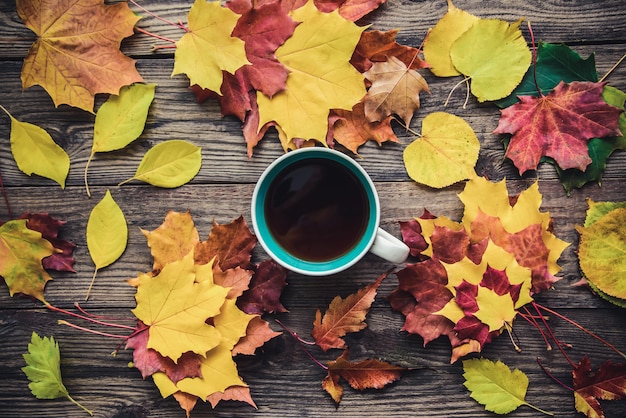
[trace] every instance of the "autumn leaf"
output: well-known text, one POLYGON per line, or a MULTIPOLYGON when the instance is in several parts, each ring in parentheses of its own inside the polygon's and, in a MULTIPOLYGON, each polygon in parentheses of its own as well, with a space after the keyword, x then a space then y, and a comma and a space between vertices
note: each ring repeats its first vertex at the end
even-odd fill
POLYGON ((188 30, 176 44, 173 75, 184 73, 189 77, 190 84, 219 93, 223 78, 222 71, 226 71, 232 74, 243 65, 249 64, 244 47, 244 41, 231 35, 240 16, 227 8, 221 6, 220 2, 201 0, 196 0, 190 10, 188 17, 188 30))
POLYGON ((385 32, 374 30, 363 32, 351 59, 351 63, 362 73, 370 69, 373 62, 386 62, 392 56, 396 57, 411 69, 428 68, 429 64, 420 58, 418 49, 400 44, 395 40, 398 33, 397 29, 385 32))
POLYGON ((576 168, 582 171, 592 162, 588 152, 587 142, 590 138, 621 135, 618 125, 619 117, 623 110, 607 104, 602 98, 604 83, 574 82, 569 84, 561 83, 548 95, 538 98, 524 96, 520 97, 521 102, 503 110, 498 126, 493 133, 508 133, 513 134, 505 156, 510 158, 522 174, 531 169, 536 169, 542 156, 551 156, 562 169, 576 168))
POLYGON ((134 176, 120 183, 119 185, 135 180, 143 181, 154 186, 165 188, 174 188, 179 187, 189 182, 196 176, 200 169, 202 162, 201 149, 188 141, 180 140, 169 140, 156 145, 146 152, 139 165, 134 176))
POLYGON ((54 399, 64 397, 81 408, 90 415, 93 416, 92 412, 73 399, 64 385, 62 381, 60 366, 60 352, 58 344, 53 337, 41 337, 34 331, 31 336, 31 341, 28 345, 28 353, 22 355, 27 365, 21 369, 26 375, 30 381, 28 386, 34 396, 39 399, 54 399))
POLYGON ((244 312, 252 314, 274 313, 279 312, 283 313, 288 311, 280 301, 280 297, 284 288, 287 284, 286 280, 287 274, 287 270, 272 260, 265 260, 258 265, 249 285, 249 289, 244 292, 238 299, 238 305, 244 312))
POLYGON ((270 327, 267 321, 258 316, 254 316, 248 324, 245 334, 232 349, 232 354, 236 355, 240 354, 245 355, 254 355, 256 350, 264 345, 268 341, 282 333, 273 331, 270 327))
POLYGON ((343 393, 340 383, 341 378, 347 381, 350 386, 356 390, 375 389, 380 389, 400 378, 402 372, 407 369, 376 359, 371 359, 359 361, 350 361, 348 358, 348 352, 346 349, 337 360, 327 362, 328 372, 321 385, 331 396, 338 405, 343 393))
POLYGON ((128 229, 125 217, 122 211, 113 198, 108 189, 101 201, 96 204, 90 213, 86 229, 86 235, 87 245, 91 258, 95 265, 94 274, 85 298, 88 299, 98 271, 114 262, 122 255, 126 248, 128 237, 128 229))
POLYGON ((374 63, 364 75, 372 84, 364 100, 366 118, 371 122, 378 122, 393 114, 399 115, 404 122, 405 126, 409 126, 415 110, 419 109, 420 103, 419 95, 421 91, 430 92, 427 84, 423 77, 414 70, 408 69, 406 65, 396 57, 390 56, 386 62, 374 63))
POLYGON ((200 243, 196 246, 196 262, 202 259, 205 263, 214 257, 217 257, 217 262, 221 269, 225 270, 237 267, 247 268, 251 267, 250 262, 252 249, 255 247, 257 240, 248 227, 243 216, 239 216, 238 218, 227 224, 219 224, 214 221, 211 231, 207 240, 200 243))
POLYGON ((613 363, 609 360, 602 364, 596 372, 592 374, 591 363, 586 355, 573 370, 572 374, 573 378, 575 406, 577 411, 587 415, 588 418, 604 417, 604 413, 598 400, 617 400, 626 398, 626 364, 622 363, 613 363))
POLYGON ((422 134, 405 148, 403 155, 405 167, 410 177, 417 182, 436 188, 442 188, 458 182, 475 176, 474 167, 478 159, 480 144, 471 126, 461 118, 445 112, 434 112, 425 117, 422 123, 422 134))
POLYGON ((354 153, 358 155, 358 148, 362 145, 369 141, 374 141, 380 145, 386 141, 399 142, 391 126, 391 121, 393 117, 389 116, 380 122, 370 122, 365 118, 364 102, 358 102, 351 111, 337 109, 333 109, 331 113, 331 118, 334 118, 332 129, 333 138, 339 143, 354 153))
POLYGON ((331 109, 341 109, 350 110, 366 94, 362 76, 350 63, 350 59, 364 29, 341 17, 338 12, 324 13, 319 11, 310 0, 306 5, 291 12, 292 19, 299 23, 293 34, 276 52, 276 57, 290 72, 286 84, 286 89, 270 98, 258 91, 257 98, 259 114, 259 129, 268 122, 275 122, 285 134, 287 143, 295 138, 312 139, 324 143, 327 135, 329 113, 331 109))
MULTIPOLYGON (((250 8, 241 14, 232 32, 232 36, 242 39, 245 43, 246 55, 251 65, 245 65, 236 72, 242 72, 241 76, 236 78, 245 86, 241 91, 247 93, 250 88, 245 88, 248 83, 254 89, 270 97, 283 90, 289 73, 283 64, 279 62, 275 55, 276 50, 292 35, 297 24, 282 7, 280 1, 275 0, 259 4, 250 4, 250 8)), ((229 2, 225 6, 230 7, 229 2)), ((222 85, 222 95, 224 93, 222 85)))
POLYGON ((479 18, 469 13, 454 6, 451 0, 448 0, 448 11, 436 24, 430 31, 424 42, 424 56, 429 65, 432 73, 440 77, 446 77, 461 75, 452 62, 450 51, 453 43, 479 19, 479 18))
POLYGON ((39 84, 48 92, 57 107, 63 103, 91 112, 94 105, 94 96, 99 93, 117 94, 122 86, 143 81, 136 69, 134 60, 124 55, 119 49, 122 40, 133 34, 133 28, 139 17, 132 12, 126 3, 104 4, 104 0, 82 0, 71 2, 56 2, 52 4, 43 0, 17 0, 17 11, 25 25, 38 36, 24 60, 21 76, 23 89, 39 84))
POLYGON ((577 225, 576 229, 580 234, 578 253, 580 267, 585 277, 600 290, 609 296, 621 299, 626 299, 626 282, 623 278, 626 271, 626 230, 624 226, 626 221, 626 208, 621 207, 611 210, 603 215, 589 226, 582 227, 577 225))
POLYGON ((376 9, 381 4, 385 3, 387 0, 315 0, 316 7, 321 11, 326 13, 338 10, 339 14, 346 19, 355 22, 364 16, 376 9))
POLYGON ((16 293, 22 293, 32 296, 45 303, 44 294, 44 288, 47 282, 52 279, 43 267, 41 260, 54 254, 56 250, 49 241, 43 238, 41 233, 27 228, 27 219, 8 221, 0 226, 0 274, 4 279, 12 296, 16 293))
POLYGON ((153 270, 160 270, 167 264, 182 258, 194 249, 195 245, 199 242, 199 236, 189 211, 182 213, 172 211, 168 211, 164 221, 155 231, 140 230, 146 238, 154 261, 153 270))
POLYGON ((464 385, 471 393, 471 397, 484 406, 486 410, 500 414, 507 414, 515 410, 522 405, 528 406, 537 411, 549 415, 553 415, 526 402, 525 398, 528 385, 528 377, 518 369, 511 370, 501 361, 494 362, 484 358, 463 360, 464 377, 465 381, 464 385))
POLYGON ((450 54, 453 65, 461 73, 471 79, 471 92, 480 102, 496 100, 508 96, 521 81, 531 62, 531 54, 519 28, 521 20, 511 24, 505 21, 497 19, 480 19, 475 22, 452 43, 450 50, 450 54), (506 67, 506 71, 501 70, 506 67))
POLYGON ((11 130, 10 137, 11 151, 18 167, 21 171, 28 175, 36 174, 55 181, 64 189, 67 176, 69 173, 70 163, 70 159, 66 152, 58 145, 54 141, 48 132, 38 126, 25 122, 17 121, 4 107, 0 105, 0 109, 4 111, 11 119, 11 130))
POLYGON ((343 299, 339 296, 335 297, 331 302, 323 317, 319 308, 317 311, 313 329, 311 334, 315 340, 315 343, 325 351, 334 348, 346 348, 345 342, 341 337, 345 336, 347 333, 360 331, 366 327, 365 318, 374 299, 378 288, 388 273, 384 273, 375 282, 365 287, 343 299))
POLYGON ((17 219, 27 219, 26 227, 31 230, 36 231, 41 233, 43 239, 49 241, 56 250, 53 254, 43 259, 42 264, 45 269, 51 270, 75 272, 73 267, 75 260, 73 257, 73 252, 77 245, 72 242, 58 237, 61 227, 67 222, 56 219, 47 213, 30 213, 26 212, 17 219))

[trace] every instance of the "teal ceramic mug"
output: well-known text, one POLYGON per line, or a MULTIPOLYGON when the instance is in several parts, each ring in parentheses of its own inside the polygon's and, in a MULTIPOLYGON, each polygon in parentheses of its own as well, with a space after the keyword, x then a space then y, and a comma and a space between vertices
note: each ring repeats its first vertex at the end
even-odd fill
POLYGON ((342 153, 328 148, 312 147, 288 152, 269 165, 259 178, 253 193, 251 211, 253 228, 260 244, 273 260, 290 270, 306 275, 317 276, 330 275, 346 269, 361 259, 369 251, 393 263, 403 263, 408 256, 409 248, 401 241, 379 227, 380 217, 380 203, 374 184, 363 168, 351 158, 342 153))

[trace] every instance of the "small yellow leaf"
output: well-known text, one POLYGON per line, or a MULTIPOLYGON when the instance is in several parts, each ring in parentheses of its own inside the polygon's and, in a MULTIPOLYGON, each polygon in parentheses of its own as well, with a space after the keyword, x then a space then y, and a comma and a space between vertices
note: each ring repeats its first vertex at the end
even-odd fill
POLYGON ((497 19, 479 19, 452 44, 450 54, 453 64, 459 72, 471 78, 471 92, 477 97, 480 102, 497 100, 509 95, 521 81, 531 63, 531 53, 519 28, 522 20, 510 24, 505 21, 497 19))
POLYGON ((424 42, 424 57, 430 66, 430 70, 436 75, 440 77, 447 77, 460 75, 459 71, 455 68, 450 57, 450 50, 451 46, 456 39, 473 25, 479 18, 473 15, 455 7, 450 0, 448 0, 448 11, 437 23, 428 34, 424 42))
POLYGON ((187 141, 179 140, 170 140, 158 144, 149 150, 144 156, 134 176, 121 184, 125 183, 134 179, 142 181, 158 187, 169 188, 175 188, 183 185, 191 181, 200 170, 202 162, 201 149, 187 141))
POLYGON ((4 110, 11 119, 11 127, 10 140, 12 153, 18 167, 21 171, 28 175, 36 174, 55 181, 63 188, 70 168, 70 159, 66 152, 54 142, 50 135, 43 129, 35 125, 28 123, 19 121, 12 116, 4 107, 0 106, 0 109, 4 110))
POLYGON ((436 112, 427 116, 422 123, 422 136, 406 147, 403 156, 405 166, 409 176, 414 180, 431 187, 440 188, 445 187, 465 179, 475 177, 474 167, 478 158, 480 144, 472 128, 462 118, 443 112, 436 112))
POLYGON ((88 298, 98 270, 111 264, 117 260, 124 252, 127 244, 128 234, 128 229, 125 217, 122 211, 113 198, 108 190, 103 198, 92 210, 89 217, 86 230, 86 234, 87 246, 91 257, 95 265, 95 272, 88 290, 86 298, 88 298))
POLYGON ((483 323, 489 326, 489 332, 501 329, 506 324, 511 324, 517 312, 514 308, 514 303, 510 293, 499 295, 492 290, 482 286, 477 286, 478 294, 476 300, 479 310, 473 314, 477 318, 483 323))
POLYGON ((184 73, 188 76, 191 84, 219 93, 223 79, 222 71, 226 71, 232 74, 243 65, 250 64, 246 57, 243 40, 230 36, 240 16, 226 7, 222 7, 219 1, 196 0, 190 10, 188 18, 189 29, 176 44, 174 67, 172 75, 184 73))
POLYGON ((123 148, 139 137, 143 131, 147 117, 149 108, 154 98, 156 84, 134 84, 122 88, 118 96, 111 96, 97 111, 95 120, 92 153, 113 151, 123 148))
POLYGON ((231 350, 242 337, 246 335, 246 331, 249 323, 256 315, 247 314, 238 308, 236 304, 236 299, 227 299, 221 309, 219 314, 214 319, 214 324, 215 326, 222 336, 222 345, 231 350))

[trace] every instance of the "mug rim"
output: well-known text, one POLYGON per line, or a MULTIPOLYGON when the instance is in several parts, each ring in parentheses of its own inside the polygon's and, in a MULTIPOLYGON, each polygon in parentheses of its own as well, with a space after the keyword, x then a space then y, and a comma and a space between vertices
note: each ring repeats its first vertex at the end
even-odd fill
POLYGON ((342 271, 350 267, 360 260, 369 250, 375 240, 380 221, 380 204, 378 195, 374 184, 367 172, 355 161, 343 153, 332 149, 319 147, 308 147, 287 152, 272 162, 263 172, 257 181, 253 192, 251 204, 251 215, 253 228, 258 241, 269 256, 279 264, 291 271, 310 276, 326 276, 342 271), (262 199, 271 183, 281 169, 306 158, 311 158, 311 154, 339 162, 353 173, 364 187, 368 197, 369 215, 365 231, 355 246, 346 253, 327 261, 309 261, 294 256, 286 251, 273 239, 263 216, 264 208, 264 203, 262 199))

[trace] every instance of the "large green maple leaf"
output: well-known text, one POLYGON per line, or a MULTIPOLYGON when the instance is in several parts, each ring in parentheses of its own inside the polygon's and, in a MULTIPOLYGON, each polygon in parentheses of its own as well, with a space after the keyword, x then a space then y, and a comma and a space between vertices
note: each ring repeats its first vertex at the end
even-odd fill
POLYGON ((552 92, 545 96, 539 97, 524 96, 520 97, 521 102, 503 110, 498 126, 493 133, 508 133, 513 134, 505 155, 512 160, 521 174, 529 170, 536 169, 542 156, 552 157, 562 169, 577 168, 583 172, 592 161, 588 153, 588 140, 595 137, 603 137, 621 135, 618 124, 619 117, 623 110, 608 104, 602 99, 604 83, 574 82, 568 84, 561 82, 552 92))
POLYGON ((299 23, 293 34, 276 52, 276 57, 290 72, 286 84, 286 89, 271 98, 257 91, 257 99, 260 119, 259 128, 265 124, 274 121, 285 135, 288 142, 295 138, 312 139, 322 142, 326 139, 328 128, 328 117, 331 109, 341 109, 350 110, 365 94, 364 78, 349 62, 364 29, 341 17, 337 11, 330 13, 321 13, 310 0, 305 6, 293 11, 290 16, 299 23))

